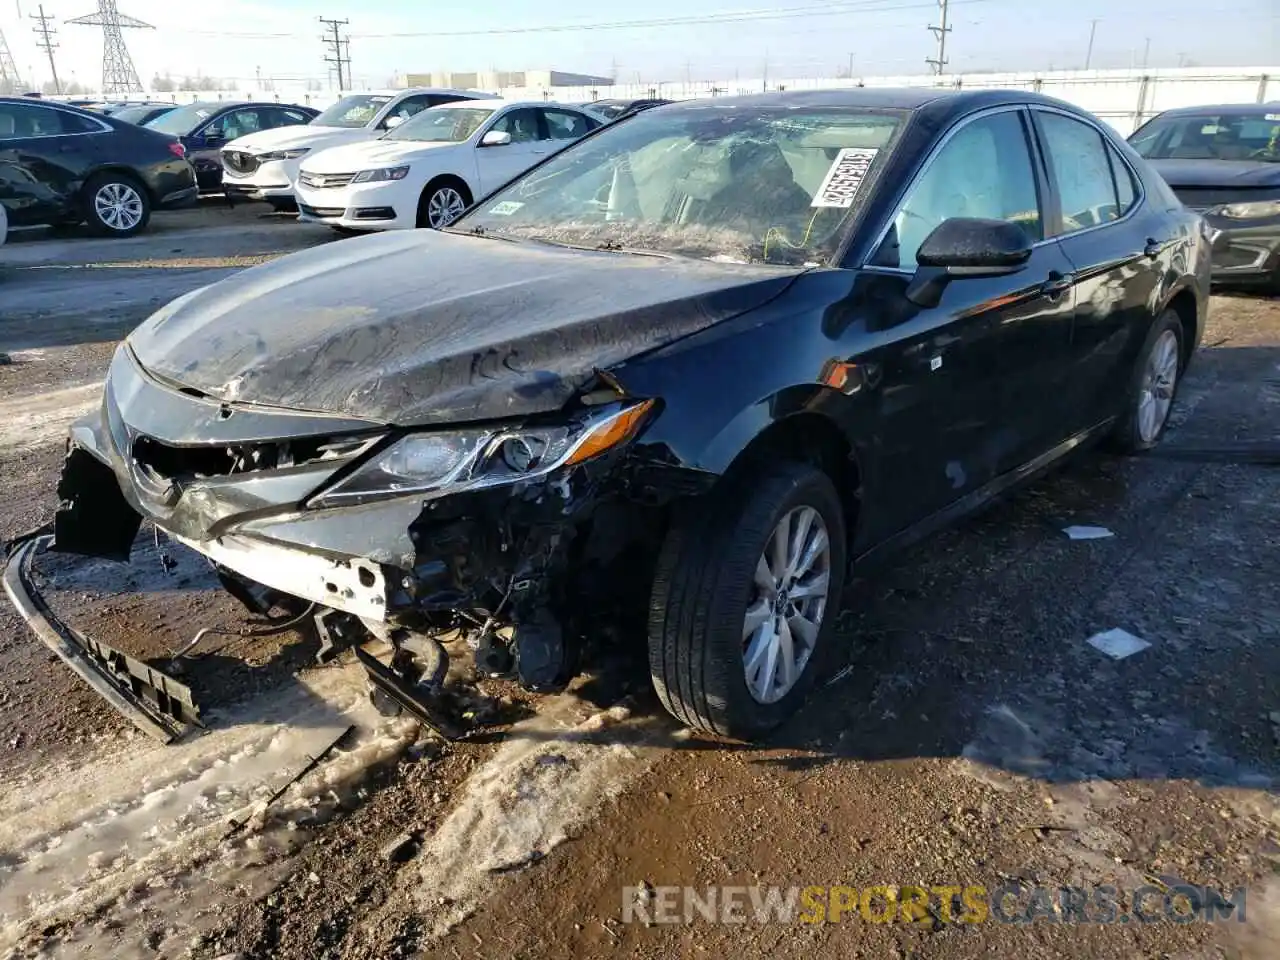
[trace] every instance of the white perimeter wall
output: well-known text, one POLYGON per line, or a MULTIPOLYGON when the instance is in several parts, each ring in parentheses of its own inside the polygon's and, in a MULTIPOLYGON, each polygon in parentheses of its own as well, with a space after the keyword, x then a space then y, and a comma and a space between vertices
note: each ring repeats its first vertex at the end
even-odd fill
MULTIPOLYGON (((595 99, 650 97, 682 99, 757 93, 764 91, 904 86, 973 89, 1014 89, 1034 91, 1066 100, 1103 118, 1125 136, 1156 113, 1175 107, 1228 103, 1280 102, 1280 66, 1243 68, 1190 68, 1159 70, 1127 70, 967 74, 870 77, 852 79, 808 78, 735 79, 692 83, 672 82, 586 87, 509 87, 489 91, 508 99, 557 100, 564 102, 586 102, 595 99)), ((262 100, 301 103, 323 108, 338 99, 338 91, 311 92, 277 82, 275 91, 247 90, 214 93, 184 92, 150 95, 150 99, 184 103, 200 100, 262 100)))

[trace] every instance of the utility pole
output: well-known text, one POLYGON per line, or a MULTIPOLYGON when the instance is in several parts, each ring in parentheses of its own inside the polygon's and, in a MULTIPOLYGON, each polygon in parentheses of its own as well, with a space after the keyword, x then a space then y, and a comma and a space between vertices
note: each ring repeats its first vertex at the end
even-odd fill
POLYGON ((328 47, 333 56, 324 58, 325 62, 334 64, 337 72, 337 84, 340 91, 346 89, 350 79, 349 75, 344 77, 344 63, 349 62, 349 58, 344 58, 343 40, 339 34, 339 28, 348 25, 349 21, 345 19, 341 20, 318 17, 319 21, 324 25, 331 35, 321 37, 322 42, 328 47))
POLYGON ((57 33, 49 25, 56 15, 45 15, 42 4, 38 7, 39 15, 31 15, 31 19, 36 20, 39 24, 32 29, 38 35, 37 46, 46 51, 51 71, 56 94, 61 94, 61 86, 57 73, 53 50, 59 46, 51 39, 57 33))
POLYGON ((1096 18, 1091 20, 1091 27, 1084 68, 1087 71, 1090 67, 1092 54, 1094 47, 1096 29, 1099 19, 1096 18))
POLYGON ((1146 36, 1145 41, 1144 52, 1142 62, 1142 68, 1145 69, 1148 67, 1150 47, 1151 43, 1151 38, 1146 36))
POLYGON ((936 26, 931 25, 927 28, 937 37, 937 54, 935 58, 926 58, 926 62, 932 66, 935 75, 942 75, 948 62, 946 55, 946 39, 952 28, 948 26, 948 0, 938 0, 940 11, 940 25, 936 26))
POLYGON ((854 52, 849 52, 848 57, 848 66, 847 75, 849 79, 853 79, 854 57, 854 52))

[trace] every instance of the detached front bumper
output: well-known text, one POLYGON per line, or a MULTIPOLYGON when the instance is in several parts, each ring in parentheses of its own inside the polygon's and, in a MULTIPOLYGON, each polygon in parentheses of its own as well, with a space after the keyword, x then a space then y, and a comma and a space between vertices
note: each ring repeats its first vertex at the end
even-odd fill
POLYGON ((296 452, 334 438, 376 439, 388 431, 380 424, 321 416, 232 408, 180 393, 149 378, 123 346, 114 357, 100 412, 76 421, 71 430, 68 456, 57 491, 62 504, 55 521, 55 550, 126 560, 143 518, 224 569, 270 589, 368 620, 384 621, 453 610, 488 609, 515 589, 509 610, 544 603, 550 583, 564 568, 573 526, 595 506, 597 481, 609 471, 608 462, 588 462, 567 474, 466 493, 416 494, 325 508, 304 507, 309 498, 354 464, 361 453, 217 474, 227 450, 267 463, 271 450, 287 445, 296 452))
POLYGON ((1232 219, 1212 215, 1205 218, 1216 235, 1214 245, 1212 279, 1214 283, 1229 284, 1268 284, 1280 281, 1280 216, 1256 221, 1232 219))

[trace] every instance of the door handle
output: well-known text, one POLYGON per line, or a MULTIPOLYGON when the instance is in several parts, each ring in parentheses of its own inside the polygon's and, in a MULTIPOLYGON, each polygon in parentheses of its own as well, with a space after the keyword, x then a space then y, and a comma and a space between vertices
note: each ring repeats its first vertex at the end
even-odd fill
POLYGON ((1143 251, 1144 256, 1150 259, 1154 259, 1158 257, 1164 246, 1160 241, 1152 238, 1148 238, 1143 251))
POLYGON ((1063 274, 1056 271, 1051 271, 1046 281, 1041 285, 1040 290, 1041 295, 1053 300, 1070 290, 1074 283, 1074 277, 1070 274, 1063 274))

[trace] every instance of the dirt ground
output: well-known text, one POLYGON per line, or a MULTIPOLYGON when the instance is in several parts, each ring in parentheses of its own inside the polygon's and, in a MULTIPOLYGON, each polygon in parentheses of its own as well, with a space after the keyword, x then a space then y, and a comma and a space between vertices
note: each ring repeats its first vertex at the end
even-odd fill
MULTIPOLYGON (((1203 349, 1182 389, 1171 434, 1156 455, 1122 461, 1094 452, 851 584, 840 626, 845 660, 801 714, 763 746, 726 745, 680 730, 658 707, 639 659, 622 655, 559 696, 538 698, 457 672, 459 688, 490 727, 448 746, 369 709, 359 671, 348 663, 316 668, 305 637, 213 640, 189 677, 210 705, 205 733, 165 747, 133 731, 38 643, 6 603, 0 618, 0 957, 316 958, 617 956, 1057 957, 1274 958, 1280 932, 1280 576, 1280 472, 1280 301, 1218 295, 1203 349), (745 922, 659 922, 667 888, 985 887, 1115 885, 1119 907, 1116 922, 1083 924, 1052 908, 1035 923, 950 923, 939 900, 918 923, 870 923, 856 907, 838 923, 770 922, 746 909, 745 922), (1131 921, 1135 889, 1171 890, 1185 883, 1247 893, 1245 922, 1131 921), (1084 641, 1119 627, 1151 645, 1115 660, 1084 641), (1069 540, 1064 526, 1106 527, 1105 539, 1069 540), (273 802, 269 799, 318 756, 321 762, 273 802)), ((162 301, 256 261, 331 238, 253 207, 209 207, 156 221, 156 231, 122 244, 36 236, 0 250, 0 442, 0 540, 48 519, 67 422, 90 408, 114 342, 162 301)), ((86 632, 144 657, 163 657, 205 625, 247 623, 188 553, 167 573, 147 541, 131 566, 38 557, 41 581, 57 611, 86 632)))

